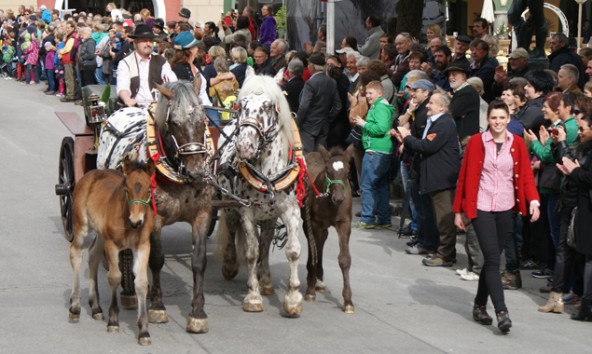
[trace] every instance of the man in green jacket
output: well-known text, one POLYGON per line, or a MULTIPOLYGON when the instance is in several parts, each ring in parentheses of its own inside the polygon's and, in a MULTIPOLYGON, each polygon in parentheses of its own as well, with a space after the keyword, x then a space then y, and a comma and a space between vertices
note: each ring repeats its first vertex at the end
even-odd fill
POLYGON ((391 161, 392 145, 391 137, 388 133, 392 125, 391 120, 394 109, 382 96, 383 92, 381 82, 372 80, 366 87, 366 98, 370 107, 365 122, 360 116, 355 117, 355 124, 362 128, 362 141, 365 151, 362 164, 361 179, 361 211, 360 228, 366 229, 379 228, 387 228, 391 226, 391 217, 389 201, 389 190, 388 186, 391 161))

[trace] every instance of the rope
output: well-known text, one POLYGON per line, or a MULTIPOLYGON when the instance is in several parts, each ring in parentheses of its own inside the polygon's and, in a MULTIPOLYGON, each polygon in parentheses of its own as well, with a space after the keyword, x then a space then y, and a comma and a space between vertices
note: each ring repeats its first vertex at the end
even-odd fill
MULTIPOLYGON (((303 201, 306 195, 306 190, 304 182, 304 174, 307 173, 306 166, 302 157, 298 157, 296 160, 299 167, 299 171, 298 173, 296 189, 295 188, 296 197, 301 208, 303 207, 303 201)), ((310 181, 310 175, 309 178, 310 181)), ((314 189, 314 184, 313 187, 314 189)))

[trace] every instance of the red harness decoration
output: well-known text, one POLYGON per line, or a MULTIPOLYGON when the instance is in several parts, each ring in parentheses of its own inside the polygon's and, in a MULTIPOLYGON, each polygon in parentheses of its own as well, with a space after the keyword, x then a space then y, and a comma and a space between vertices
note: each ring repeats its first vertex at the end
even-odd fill
POLYGON ((299 156, 296 161, 300 167, 298 177, 298 182, 296 188, 296 196, 300 207, 304 206, 303 205, 303 201, 306 195, 306 191, 304 181, 305 173, 316 196, 318 198, 321 194, 316 187, 310 175, 303 158, 299 156))
MULTIPOLYGON (((157 186, 156 175, 157 175, 156 170, 155 170, 151 177, 151 206, 152 204, 153 211, 155 218, 157 215, 157 208, 155 199, 154 192, 157 186)), ((151 155, 151 158, 154 163, 155 166, 156 164, 160 158, 160 156, 158 152, 154 153, 156 154, 151 155)))

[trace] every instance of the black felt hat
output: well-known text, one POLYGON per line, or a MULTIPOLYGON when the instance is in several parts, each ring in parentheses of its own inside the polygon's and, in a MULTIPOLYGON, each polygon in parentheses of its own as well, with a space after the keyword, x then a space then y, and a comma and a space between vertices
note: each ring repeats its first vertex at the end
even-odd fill
POLYGON ((135 29, 133 33, 128 35, 129 37, 134 39, 137 38, 150 38, 152 39, 156 37, 148 25, 144 24, 138 24, 135 29))
POLYGON ((185 8, 181 8, 179 11, 178 15, 181 17, 188 19, 191 17, 191 11, 189 9, 185 8))

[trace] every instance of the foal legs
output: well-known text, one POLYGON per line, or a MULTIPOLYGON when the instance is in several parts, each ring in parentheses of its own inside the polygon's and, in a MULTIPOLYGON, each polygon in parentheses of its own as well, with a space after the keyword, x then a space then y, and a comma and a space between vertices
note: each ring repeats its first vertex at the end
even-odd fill
POLYGON ((91 308, 93 320, 103 320, 104 316, 100 304, 97 282, 98 267, 101 262, 104 252, 104 245, 103 236, 97 235, 90 245, 89 252, 89 273, 90 277, 89 290, 89 304, 91 308))
POLYGON ((109 308, 109 316, 107 330, 110 333, 114 333, 119 332, 119 325, 118 316, 119 310, 117 300, 117 289, 121 281, 122 274, 120 273, 118 258, 119 250, 115 244, 109 240, 105 242, 105 253, 109 265, 108 280, 111 290, 111 300, 109 308))
POLYGON ((69 320, 75 322, 79 320, 81 308, 80 305, 80 268, 82 260, 82 248, 84 240, 89 232, 88 227, 85 222, 84 224, 77 222, 77 219, 75 218, 73 238, 70 248, 70 262, 73 272, 73 287, 70 299, 69 320))
POLYGON ((344 301, 343 311, 348 314, 353 314, 355 310, 352 300, 352 293, 350 285, 349 272, 351 264, 351 257, 349 249, 349 240, 351 232, 351 220, 346 220, 348 221, 341 222, 336 225, 336 229, 339 236, 339 243, 340 251, 338 257, 338 262, 342 272, 343 280, 343 287, 342 294, 344 301))
POLYGON ((141 345, 150 345, 151 343, 150 335, 148 331, 147 297, 147 290, 148 286, 147 271, 150 248, 149 242, 146 238, 146 241, 139 245, 138 249, 134 253, 134 263, 133 270, 135 277, 134 283, 137 296, 138 308, 138 318, 137 322, 139 329, 138 343, 141 345))

